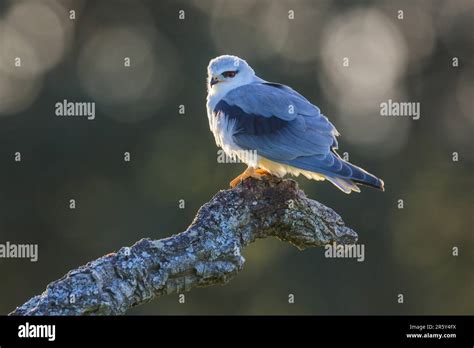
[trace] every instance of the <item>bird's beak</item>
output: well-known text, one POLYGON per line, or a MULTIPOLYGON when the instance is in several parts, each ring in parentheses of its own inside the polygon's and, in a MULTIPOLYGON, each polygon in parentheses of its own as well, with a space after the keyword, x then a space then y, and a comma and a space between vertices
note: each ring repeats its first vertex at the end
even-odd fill
POLYGON ((222 82, 216 77, 212 77, 210 83, 210 87, 211 87, 219 82, 222 82))

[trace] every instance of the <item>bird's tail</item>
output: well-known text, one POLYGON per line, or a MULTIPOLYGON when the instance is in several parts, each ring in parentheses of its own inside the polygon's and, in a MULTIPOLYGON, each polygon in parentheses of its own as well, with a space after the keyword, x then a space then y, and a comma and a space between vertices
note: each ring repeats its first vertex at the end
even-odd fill
POLYGON ((359 184, 373 187, 384 191, 384 182, 380 179, 361 168, 348 162, 343 159, 334 151, 323 158, 316 156, 303 156, 284 162, 294 167, 315 173, 319 178, 322 176, 333 184, 345 193, 360 192, 360 188, 356 185, 359 184))
POLYGON ((344 176, 328 174, 325 175, 326 179, 332 183, 341 190, 346 193, 349 193, 353 191, 360 192, 360 190, 356 184, 359 184, 379 189, 384 191, 384 184, 383 180, 369 173, 363 169, 357 166, 343 160, 338 159, 343 162, 343 166, 350 169, 349 174, 350 175, 344 176))

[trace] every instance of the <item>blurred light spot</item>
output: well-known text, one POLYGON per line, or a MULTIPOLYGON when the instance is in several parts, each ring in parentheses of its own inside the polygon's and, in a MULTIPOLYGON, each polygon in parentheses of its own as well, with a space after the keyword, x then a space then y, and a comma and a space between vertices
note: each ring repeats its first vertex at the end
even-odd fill
POLYGON ((2 51, 0 57, 0 68, 4 74, 26 78, 32 77, 38 75, 43 69, 34 46, 31 45, 27 37, 23 35, 15 28, 4 21, 1 26, 0 48, 2 46, 2 51), (15 64, 19 64, 19 66, 15 66, 15 64))
POLYGON ((380 103, 389 99, 405 101, 403 97, 404 93, 397 83, 404 71, 407 57, 407 50, 402 36, 398 30, 381 12, 371 9, 355 10, 335 18, 327 27, 323 36, 321 48, 323 68, 319 75, 319 79, 325 93, 335 106, 339 108, 338 114, 342 123, 341 131, 347 139, 353 143, 364 145, 376 144, 381 146, 382 152, 385 156, 389 152, 395 152, 401 147, 406 139, 412 119, 400 118, 390 119, 380 116, 380 103), (345 57, 349 58, 349 66, 345 67, 342 62, 345 57))
POLYGON ((289 26, 289 30, 285 44, 282 48, 281 55, 288 60, 299 63, 303 63, 312 61, 317 58, 320 54, 319 50, 321 33, 326 24, 327 19, 331 16, 328 13, 330 1, 318 1, 316 7, 314 1, 294 1, 292 2, 275 2, 285 9, 283 22, 289 26), (288 10, 294 11, 294 20, 288 20, 288 10))
POLYGON ((88 39, 81 50, 78 62, 78 71, 80 83, 89 95, 97 101, 102 110, 109 116, 117 120, 131 122, 137 121, 150 117, 164 99, 174 68, 172 50, 162 37, 154 31, 139 32, 132 27, 116 26, 98 30, 88 39), (130 67, 125 67, 125 57, 130 58, 130 67))
POLYGON ((150 84, 155 68, 153 57, 149 43, 131 28, 123 28, 119 27, 101 30, 86 43, 79 58, 79 76, 88 92, 102 101, 108 103, 137 101, 150 84), (125 57, 129 57, 131 61, 131 69, 125 67, 125 57))
POLYGON ((19 1, 11 3, 0 22, 0 115, 9 115, 25 110, 34 102, 40 91, 43 79, 42 75, 59 63, 71 41, 74 25, 67 17, 67 10, 59 2, 45 0, 41 2, 35 1, 19 1))
POLYGON ((401 5, 395 2, 384 3, 386 17, 390 18, 392 23, 403 33, 404 37, 409 53, 407 57, 411 62, 406 66, 411 71, 415 71, 424 67, 423 60, 430 57, 434 49, 436 32, 433 21, 434 2, 426 1, 415 1, 401 5), (403 9, 405 17, 401 20, 397 18, 399 9, 403 9))
POLYGON ((36 75, 44 72, 55 66, 61 59, 64 53, 66 44, 66 33, 69 33, 64 23, 66 19, 64 10, 64 19, 60 19, 55 9, 51 6, 52 2, 26 1, 20 1, 13 4, 7 13, 4 20, 1 47, 3 52, 2 57, 4 61, 0 66, 10 74, 24 77, 28 75, 36 75), (21 67, 15 67, 14 62, 16 57, 21 57, 21 67))
POLYGON ((163 105, 170 96, 178 92, 183 85, 182 81, 177 80, 176 74, 180 59, 174 47, 158 30, 151 9, 143 2, 118 1, 114 1, 112 11, 109 3, 100 1, 94 2, 87 8, 88 16, 83 19, 78 35, 83 43, 80 49, 77 68, 80 84, 87 94, 96 101, 98 112, 106 115, 118 121, 127 122, 137 122, 153 116, 163 105), (130 58, 130 66, 125 66, 125 58, 130 58))
POLYGON ((337 17, 328 25, 323 37, 321 48, 324 67, 329 77, 339 90, 344 92, 353 91, 352 97, 360 102, 360 98, 365 99, 370 98, 374 95, 383 93, 391 88, 400 76, 404 69, 406 60, 406 48, 405 43, 397 28, 392 25, 380 12, 370 9, 356 10, 344 15, 337 17), (349 67, 343 67, 343 57, 349 57, 349 67))
POLYGON ((39 93, 42 83, 42 78, 39 77, 34 79, 28 78, 15 77, 6 74, 0 70, 0 117, 4 115, 9 115, 17 113, 26 109, 34 102, 39 93))

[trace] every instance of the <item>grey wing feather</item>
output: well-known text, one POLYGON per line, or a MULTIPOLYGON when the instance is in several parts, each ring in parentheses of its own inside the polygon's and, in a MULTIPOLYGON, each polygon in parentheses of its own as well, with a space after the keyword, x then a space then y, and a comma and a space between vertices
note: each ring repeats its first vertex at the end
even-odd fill
POLYGON ((337 148, 337 138, 338 132, 325 116, 321 114, 319 108, 312 104, 299 94, 287 86, 269 83, 255 83, 236 88, 230 92, 216 105, 215 112, 219 112, 235 120, 236 130, 233 138, 237 145, 244 149, 255 150, 264 157, 278 161, 294 159, 301 156, 325 156, 333 149, 337 148))
POLYGON ((336 137, 339 133, 329 120, 321 114, 319 109, 298 93, 289 87, 283 85, 265 82, 261 82, 242 86, 231 91, 215 106, 214 112, 233 120, 235 127, 233 138, 234 142, 241 148, 247 150, 256 150, 258 154, 270 160, 325 175, 331 182, 345 192, 359 191, 354 182, 383 189, 383 181, 362 169, 341 159, 335 151, 338 146, 336 137))

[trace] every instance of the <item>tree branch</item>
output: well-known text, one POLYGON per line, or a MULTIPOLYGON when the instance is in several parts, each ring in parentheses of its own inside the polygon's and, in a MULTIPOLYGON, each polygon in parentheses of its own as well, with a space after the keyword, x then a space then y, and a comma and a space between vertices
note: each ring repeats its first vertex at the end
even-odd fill
POLYGON ((194 287, 201 287, 228 283, 242 268, 245 260, 242 256, 243 248, 257 239, 272 236, 292 244, 301 249, 333 243, 352 244, 357 241, 357 234, 346 226, 338 214, 320 203, 307 198, 294 181, 267 177, 262 180, 248 179, 235 188, 218 192, 211 200, 200 208, 194 220, 185 232, 160 240, 142 239, 132 246, 121 248, 118 252, 107 255, 69 272, 62 278, 49 284, 44 292, 14 310, 10 315, 118 315, 137 305, 148 302, 163 295, 188 291, 194 287))

